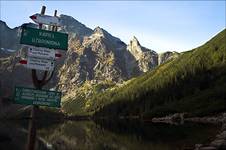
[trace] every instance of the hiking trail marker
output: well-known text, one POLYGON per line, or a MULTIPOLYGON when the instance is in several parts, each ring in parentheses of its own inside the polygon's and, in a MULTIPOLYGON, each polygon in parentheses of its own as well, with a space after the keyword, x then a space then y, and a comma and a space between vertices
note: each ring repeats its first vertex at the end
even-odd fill
POLYGON ((26 66, 27 68, 40 70, 47 71, 53 71, 54 69, 54 67, 55 61, 53 60, 42 59, 34 57, 28 57, 26 66))
POLYGON ((41 24, 43 24, 55 26, 60 26, 60 19, 58 17, 54 16, 42 15, 37 13, 29 17, 36 23, 41 24))
POLYGON ((28 57, 32 57, 41 58, 48 59, 52 60, 55 59, 55 50, 50 49, 46 48, 43 48, 30 46, 29 48, 28 46, 28 57))
POLYGON ((61 92, 51 91, 43 90, 39 90, 30 88, 20 87, 15 87, 15 93, 14 97, 15 103, 19 104, 32 105, 36 105, 52 107, 60 107, 61 97, 61 92))
POLYGON ((44 47, 48 48, 53 49, 67 50, 68 48, 68 34, 57 32, 45 30, 33 28, 25 26, 22 26, 22 31, 21 35, 20 44, 30 45, 40 47, 44 47))
POLYGON ((25 65, 25 67, 33 69, 31 71, 32 81, 35 89, 28 88, 22 87, 15 87, 14 96, 14 102, 20 104, 29 105, 33 105, 30 116, 29 125, 28 140, 26 147, 27 150, 35 150, 36 134, 36 122, 37 124, 36 115, 39 106, 60 107, 61 96, 61 92, 53 91, 41 90, 43 86, 49 82, 53 76, 55 59, 61 57, 61 54, 55 51, 54 49, 61 50, 68 50, 68 34, 57 32, 57 28, 60 23, 59 19, 57 16, 57 11, 56 9, 53 16, 49 16, 45 15, 45 11, 46 7, 42 5, 41 13, 30 16, 31 19, 39 25, 39 29, 33 28, 26 26, 27 25, 22 26, 22 31, 20 40, 20 44, 30 45, 27 50, 27 58, 19 61, 21 64, 25 65), (37 70, 44 70, 44 74, 42 78, 38 80, 37 70), (43 30, 42 27, 43 24, 49 25, 52 29, 52 31, 43 30))

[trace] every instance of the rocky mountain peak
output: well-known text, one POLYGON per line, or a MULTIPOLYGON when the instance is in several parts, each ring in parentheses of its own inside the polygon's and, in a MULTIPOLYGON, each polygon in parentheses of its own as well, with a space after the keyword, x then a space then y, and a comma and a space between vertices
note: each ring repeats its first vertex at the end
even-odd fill
POLYGON ((142 53, 148 50, 148 49, 141 46, 138 40, 134 35, 133 37, 130 41, 128 47, 127 45, 127 50, 131 52, 135 57, 144 54, 142 53))
POLYGON ((60 19, 67 20, 71 22, 75 22, 79 23, 79 21, 78 21, 71 16, 65 15, 66 14, 61 14, 60 17, 60 19))
POLYGON ((131 41, 130 40, 128 47, 127 45, 127 49, 130 53, 135 59, 137 61, 140 72, 146 72, 151 69, 157 66, 158 56, 158 54, 154 51, 141 46, 138 40, 134 35, 131 41))
POLYGON ((104 34, 104 30, 100 27, 98 26, 94 29, 94 33, 99 33, 104 34))
POLYGON ((17 50, 20 48, 19 41, 19 27, 16 27, 12 29, 9 27, 8 26, 5 22, 0 20, 0 48, 4 48, 8 49, 17 50))
POLYGON ((181 54, 175 51, 167 51, 163 53, 161 53, 159 54, 158 59, 158 65, 159 65, 167 61, 175 58, 179 56, 181 54))
POLYGON ((126 46, 126 44, 119 39, 120 38, 115 37, 102 28, 98 26, 94 29, 94 30, 92 34, 91 35, 90 37, 89 35, 88 42, 89 44, 92 41, 96 41, 94 40, 100 41, 100 39, 103 43, 103 41, 108 43, 108 45, 111 45, 113 51, 114 50, 120 50, 125 48, 126 46))
POLYGON ((5 24, 7 23, 1 20, 0 21, 0 26, 8 26, 5 24))
POLYGON ((94 30, 92 35, 90 36, 95 37, 105 37, 107 32, 105 31, 103 31, 105 30, 100 27, 98 25, 94 30))
POLYGON ((138 40, 134 35, 131 41, 130 40, 130 45, 133 45, 140 46, 140 44, 138 40))
POLYGON ((92 33, 106 38, 110 40, 119 40, 119 39, 113 36, 105 30, 102 28, 98 26, 94 29, 94 32, 92 33))
POLYGON ((74 33, 75 33, 81 36, 87 36, 91 35, 93 31, 91 31, 93 30, 87 27, 83 24, 78 21, 74 18, 73 17, 61 14, 60 17, 61 25, 62 25, 61 29, 63 32, 74 33))

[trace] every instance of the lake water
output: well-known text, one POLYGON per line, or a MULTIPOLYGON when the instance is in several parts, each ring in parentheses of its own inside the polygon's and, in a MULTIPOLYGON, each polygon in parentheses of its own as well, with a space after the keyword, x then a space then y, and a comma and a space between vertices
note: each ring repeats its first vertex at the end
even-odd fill
MULTIPOLYGON (((39 138, 36 143, 36 149, 42 150, 46 149, 63 150, 182 150, 192 148, 198 143, 207 143, 215 137, 220 128, 220 125, 186 123, 182 125, 159 124, 147 123, 136 121, 115 121, 99 121, 95 123, 91 121, 67 121, 59 123, 48 123, 42 120, 41 124, 38 124, 37 134, 39 138)), ((10 123, 1 121, 0 124, 0 150, 23 150, 27 141, 27 122, 16 122, 10 123)))

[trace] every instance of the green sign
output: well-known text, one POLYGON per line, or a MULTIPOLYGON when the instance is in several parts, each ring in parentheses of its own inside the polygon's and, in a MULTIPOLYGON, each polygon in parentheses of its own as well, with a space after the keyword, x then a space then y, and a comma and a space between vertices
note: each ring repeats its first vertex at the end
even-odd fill
POLYGON ((50 48, 54 49, 67 50, 68 48, 68 34, 57 32, 50 31, 39 29, 37 29, 29 27, 23 26, 22 28, 22 32, 20 42, 20 44, 33 45, 33 46, 50 48))
POLYGON ((15 103, 19 104, 32 105, 48 106, 51 107, 60 107, 61 97, 61 92, 51 91, 44 90, 40 90, 29 88, 20 87, 16 87, 15 89, 14 98, 15 103))

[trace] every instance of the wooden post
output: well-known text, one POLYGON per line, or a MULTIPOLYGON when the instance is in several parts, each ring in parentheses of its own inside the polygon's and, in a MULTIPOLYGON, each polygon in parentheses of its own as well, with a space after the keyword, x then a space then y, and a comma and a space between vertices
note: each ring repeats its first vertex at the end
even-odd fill
MULTIPOLYGON (((52 31, 57 31, 57 26, 53 26, 52 29, 52 31)), ((57 14, 57 10, 54 11, 54 15, 56 18, 57 14)))
MULTIPOLYGON (((44 15, 45 13, 46 7, 44 6, 42 6, 41 13, 41 15, 44 15)), ((39 28, 41 29, 42 28, 42 24, 39 24, 39 28)))
MULTIPOLYGON (((28 137, 27 150, 33 150, 35 149, 36 135, 36 113, 38 109, 38 106, 32 106, 32 108, 30 116, 31 117, 29 121, 29 130, 28 137)), ((32 77, 33 83, 36 89, 41 89, 43 85, 42 82, 45 80, 47 72, 46 70, 43 78, 43 80, 39 81, 37 76, 36 74, 36 70, 34 69, 32 69, 32 77)), ((43 16, 45 13, 46 7, 44 6, 42 6, 41 13, 43 16)), ((39 29, 42 29, 42 24, 39 24, 39 29)))
MULTIPOLYGON (((32 106, 31 115, 30 113, 31 119, 29 121, 29 130, 28 137, 27 150, 33 150, 35 149, 36 135, 36 114, 38 110, 38 106, 32 106)), ((41 90, 43 86, 49 82, 53 75, 54 71, 55 70, 53 70, 48 78, 47 79, 48 73, 48 71, 46 71, 45 70, 44 75, 41 80, 39 80, 35 69, 32 69, 32 80, 35 88, 39 90, 41 90)), ((44 15, 45 13, 46 7, 44 6, 42 6, 41 13, 41 15, 44 15)), ((42 29, 42 24, 39 24, 39 29, 42 29)), ((57 11, 55 10, 54 16, 58 15, 57 14, 57 11)), ((57 26, 55 29, 51 29, 53 30, 57 30, 57 26)))

